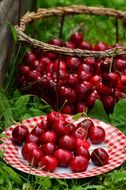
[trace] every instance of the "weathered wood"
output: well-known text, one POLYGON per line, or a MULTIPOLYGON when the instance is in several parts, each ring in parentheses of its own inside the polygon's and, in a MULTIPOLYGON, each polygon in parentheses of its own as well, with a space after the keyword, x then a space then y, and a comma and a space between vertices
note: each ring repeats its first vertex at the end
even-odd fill
MULTIPOLYGON (((12 54, 13 46, 12 37, 10 29, 10 24, 14 25, 14 24, 18 23, 18 19, 19 5, 19 0, 1 0, 0 3, 0 83, 1 85, 5 76, 8 64, 10 64, 10 58, 12 54)), ((21 15, 22 13, 22 15, 28 10, 30 6, 31 0, 23 0, 21 1, 22 5, 21 15)))

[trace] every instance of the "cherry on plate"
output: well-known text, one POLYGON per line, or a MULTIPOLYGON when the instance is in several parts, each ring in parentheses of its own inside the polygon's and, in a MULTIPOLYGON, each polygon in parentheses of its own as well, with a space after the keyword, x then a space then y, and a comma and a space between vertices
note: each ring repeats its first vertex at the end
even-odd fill
POLYGON ((97 148, 93 150, 91 154, 91 161, 95 164, 93 165, 102 166, 108 163, 109 159, 109 156, 106 150, 102 148, 97 148))
POLYGON ((25 141, 29 133, 28 128, 24 125, 19 125, 15 127, 12 132, 12 140, 15 144, 20 145, 25 141))

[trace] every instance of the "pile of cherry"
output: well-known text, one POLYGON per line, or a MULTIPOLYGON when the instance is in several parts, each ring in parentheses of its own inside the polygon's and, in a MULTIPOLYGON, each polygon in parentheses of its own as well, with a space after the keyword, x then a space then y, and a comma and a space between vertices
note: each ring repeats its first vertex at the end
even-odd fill
MULTIPOLYGON (((25 56, 22 64, 18 70, 18 84, 19 88, 30 93, 35 94, 42 98, 46 101, 55 109, 57 102, 60 109, 62 106, 62 113, 70 114, 74 114, 83 111, 88 108, 92 108, 94 104, 97 99, 101 100, 103 104, 107 114, 112 113, 116 102, 118 102, 120 98, 125 97, 126 91, 126 56, 117 56, 115 59, 111 58, 97 59, 93 57, 84 58, 80 58, 67 56, 59 56, 55 53, 51 52, 43 52, 38 49, 34 49, 33 51, 27 52, 25 56)), ((49 44, 58 46, 71 48, 73 49, 78 48, 86 50, 103 51, 111 48, 110 45, 100 42, 94 46, 88 42, 84 41, 82 34, 76 32, 71 36, 69 41, 65 42, 60 39, 50 39, 49 44)), ((118 43, 114 47, 121 47, 118 43)))
POLYGON ((22 147, 21 151, 24 158, 34 167, 38 167, 43 170, 52 172, 58 167, 69 167, 72 172, 84 172, 88 167, 90 159, 94 165, 98 166, 102 166, 108 163, 109 159, 109 156, 107 152, 104 148, 95 148, 89 151, 91 143, 96 145, 104 142, 105 138, 105 130, 100 126, 94 125, 93 121, 89 118, 85 118, 75 125, 73 121, 69 119, 69 117, 59 112, 52 111, 46 117, 42 117, 40 124, 39 122, 30 132, 25 125, 21 124, 15 127, 12 132, 12 142, 17 145, 22 147))

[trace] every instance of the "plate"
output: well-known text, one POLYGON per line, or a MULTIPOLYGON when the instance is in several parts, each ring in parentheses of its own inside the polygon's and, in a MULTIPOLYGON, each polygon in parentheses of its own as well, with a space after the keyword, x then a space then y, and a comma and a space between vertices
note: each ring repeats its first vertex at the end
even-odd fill
MULTIPOLYGON (((100 167, 96 166, 94 166, 90 160, 89 165, 86 171, 78 173, 74 173, 68 168, 58 168, 53 172, 42 171, 42 169, 40 168, 31 168, 26 160, 24 160, 21 154, 21 147, 19 147, 13 144, 11 140, 11 135, 13 130, 16 126, 17 125, 13 125, 5 131, 4 130, 4 134, 6 134, 7 138, 2 140, 5 142, 1 145, 1 147, 4 151, 4 156, 3 158, 6 163, 17 169, 26 173, 41 176, 49 176, 52 178, 67 178, 65 179, 83 178, 90 177, 105 173, 110 171, 116 168, 126 161, 126 136, 120 131, 116 128, 110 125, 98 120, 94 119, 92 119, 95 125, 98 125, 104 128, 106 133, 106 137, 105 142, 98 145, 93 145, 90 147, 90 151, 97 147, 104 147, 107 151, 109 155, 109 160, 108 164, 105 165, 100 167)), ((41 118, 47 116, 39 116, 41 117, 36 117, 32 118, 22 121, 22 124, 25 124, 29 129, 30 130, 41 121, 41 118)), ((76 124, 82 120, 83 119, 79 119, 79 120, 74 123, 76 124)), ((73 117, 70 117, 70 121, 71 119, 73 117)))

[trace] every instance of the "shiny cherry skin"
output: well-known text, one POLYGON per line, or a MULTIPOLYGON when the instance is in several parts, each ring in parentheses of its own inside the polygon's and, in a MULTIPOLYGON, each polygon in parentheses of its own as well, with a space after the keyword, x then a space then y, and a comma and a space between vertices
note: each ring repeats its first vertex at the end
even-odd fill
POLYGON ((93 49, 92 45, 88 42, 84 41, 82 41, 79 46, 80 49, 87 50, 92 50, 93 49))
POLYGON ((62 113, 66 114, 70 114, 70 115, 74 114, 75 110, 74 105, 70 104, 66 104, 68 105, 64 105, 62 109, 62 113))
POLYGON ((42 167, 42 171, 43 170, 50 172, 54 171, 57 167, 58 166, 58 162, 57 161, 55 157, 54 159, 54 157, 50 155, 45 155, 47 156, 43 156, 41 160, 40 165, 42 167))
POLYGON ((101 97, 103 98, 101 99, 105 109, 106 113, 108 114, 112 113, 115 105, 115 97, 111 96, 103 96, 105 97, 101 97))
POLYGON ((102 143, 105 139, 105 131, 102 127, 98 126, 91 126, 89 129, 89 136, 92 143, 93 144, 98 144, 102 143))
POLYGON ((75 151, 75 155, 77 156, 81 155, 85 157, 89 160, 90 160, 90 154, 88 149, 83 146, 78 147, 75 151))
POLYGON ((25 59, 26 63, 30 64, 29 65, 35 61, 36 59, 37 61, 37 59, 34 53, 30 52, 27 52, 25 55, 25 59))
POLYGON ((36 136, 40 137, 44 131, 43 130, 38 124, 37 126, 36 126, 32 129, 31 134, 35 134, 36 136))
POLYGON ((118 81, 118 77, 117 73, 111 72, 109 73, 104 73, 102 76, 102 83, 107 86, 109 87, 114 88, 117 86, 118 81))
POLYGON ((32 149, 29 153, 29 154, 27 158, 28 162, 33 166, 37 167, 43 156, 43 155, 42 151, 38 148, 36 148, 32 149))
POLYGON ((60 39, 55 39, 57 38, 49 40, 49 42, 48 43, 52 45, 59 46, 61 47, 64 46, 64 42, 60 39))
POLYGON ((47 121, 49 125, 51 125, 57 121, 62 120, 64 120, 64 118, 62 114, 62 113, 54 111, 50 112, 47 116, 47 121))
POLYGON ((38 147, 38 145, 34 143, 30 142, 31 143, 25 143, 22 148, 21 152, 24 158, 27 160, 30 152, 34 149, 37 149, 38 147))
POLYGON ((96 44, 94 48, 95 51, 104 51, 108 49, 109 49, 109 47, 106 43, 102 42, 100 42, 96 44))
POLYGON ((82 172, 86 170, 88 166, 89 163, 87 158, 81 155, 77 156, 76 156, 71 160, 70 164, 70 167, 73 172, 82 172))
POLYGON ((69 164, 73 156, 72 152, 64 149, 57 149, 54 154, 54 156, 58 162, 58 166, 67 167, 69 164))
POLYGON ((77 71, 78 68, 81 63, 81 60, 79 58, 75 57, 68 57, 66 61, 66 65, 69 71, 77 71))
POLYGON ((82 140, 86 140, 87 138, 87 129, 82 127, 76 127, 74 131, 72 133, 73 136, 82 140))
POLYGON ((81 33, 77 32, 76 32, 72 34, 70 38, 70 42, 71 41, 77 46, 75 47, 79 47, 80 43, 82 43, 83 39, 83 35, 81 33))
POLYGON ((82 146, 86 149, 90 149, 89 148, 91 144, 89 141, 80 139, 81 138, 76 138, 75 141, 75 150, 81 146, 82 146))
POLYGON ((42 150, 42 151, 44 155, 54 155, 55 150, 56 152, 57 146, 53 143, 49 143, 51 142, 44 144, 39 148, 42 150))
POLYGON ((106 150, 102 148, 97 148, 93 150, 91 154, 91 161, 92 161, 94 165, 98 166, 102 166, 108 163, 109 159, 109 156, 106 150))
POLYGON ((71 150, 71 151, 75 149, 75 137, 71 135, 65 135, 63 136, 59 139, 58 146, 59 147, 63 149, 70 150, 71 150))
POLYGON ((43 144, 48 143, 54 143, 55 144, 57 140, 57 134, 53 131, 48 131, 44 133, 43 133, 40 138, 40 142, 43 144))
POLYGON ((65 46, 68 48, 75 49, 76 48, 75 44, 71 41, 67 41, 66 43, 65 41, 65 46))
POLYGON ((30 133, 27 137, 25 141, 25 143, 34 143, 38 145, 40 144, 40 140, 38 136, 35 134, 30 133))
POLYGON ((52 126, 52 129, 59 135, 65 135, 70 134, 71 130, 71 123, 67 122, 69 121, 62 120, 58 120, 60 121, 56 121, 52 126))
POLYGON ((78 101, 76 104, 76 111, 77 113, 86 112, 87 110, 87 108, 84 102, 82 102, 78 101))
POLYGON ((12 134, 12 141, 17 145, 21 145, 26 139, 29 133, 28 129, 24 124, 23 126, 22 124, 17 126, 13 129, 12 134))

